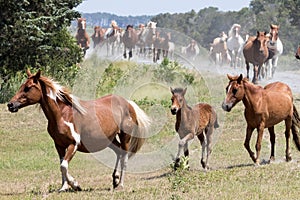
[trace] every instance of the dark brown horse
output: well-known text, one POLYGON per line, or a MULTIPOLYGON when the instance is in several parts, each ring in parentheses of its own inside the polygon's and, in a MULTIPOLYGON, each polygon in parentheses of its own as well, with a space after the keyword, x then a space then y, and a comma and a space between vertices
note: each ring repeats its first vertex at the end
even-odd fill
POLYGON ((8 104, 9 111, 16 112, 21 108, 39 103, 48 121, 48 131, 53 140, 60 159, 60 167, 62 175, 62 188, 58 191, 66 191, 69 184, 75 191, 80 191, 81 188, 76 180, 69 174, 68 167, 69 163, 77 150, 83 152, 89 153, 103 150, 107 147, 113 148, 117 156, 117 160, 113 174, 113 184, 114 188, 123 188, 124 176, 128 158, 140 149, 144 141, 144 133, 145 135, 150 121, 146 114, 133 102, 116 95, 108 95, 98 99, 89 101, 82 101, 77 99, 61 86, 46 77, 42 76, 40 70, 36 74, 32 74, 27 70, 28 78, 8 104), (117 170, 121 164, 121 171, 117 170))
POLYGON ((300 44, 299 44, 296 52, 295 57, 298 59, 300 59, 300 44))
POLYGON ((107 31, 103 28, 99 26, 95 26, 94 28, 94 32, 91 37, 93 41, 93 48, 99 47, 102 46, 102 45, 104 41, 105 31, 107 31))
POLYGON ((219 126, 217 119, 217 115, 214 109, 209 104, 203 103, 199 103, 192 107, 188 106, 184 96, 187 89, 177 88, 174 89, 170 88, 172 95, 171 102, 172 100, 171 113, 176 116, 176 121, 175 128, 180 138, 177 154, 174 167, 175 171, 179 167, 180 161, 180 155, 183 149, 185 157, 189 157, 188 142, 196 136, 197 136, 200 141, 202 148, 202 154, 201 163, 203 168, 208 170, 208 165, 209 157, 212 151, 213 133, 214 128, 218 128, 219 126), (205 156, 205 150, 206 152, 206 159, 205 156))
POLYGON ((90 43, 90 39, 86 31, 86 19, 84 18, 78 18, 78 23, 77 32, 75 37, 77 41, 77 43, 82 50, 83 50, 85 56, 86 53, 86 50, 89 49, 90 43))
POLYGON ((171 38, 171 34, 170 33, 166 33, 163 31, 156 29, 155 36, 153 43, 153 62, 156 63, 159 59, 160 61, 160 56, 162 53, 163 58, 167 58, 168 56, 169 46, 169 42, 171 38))
POLYGON ((260 163, 259 159, 264 129, 267 128, 270 134, 271 150, 270 161, 275 160, 274 150, 275 146, 275 135, 274 126, 284 120, 285 124, 286 150, 286 161, 292 160, 291 155, 289 142, 290 134, 290 130, 292 129, 293 138, 297 148, 300 152, 300 145, 297 127, 300 128, 300 119, 297 111, 295 105, 293 105, 293 98, 291 90, 288 85, 278 82, 270 83, 263 88, 250 82, 241 75, 239 76, 232 76, 228 75, 229 83, 226 89, 226 96, 222 106, 223 110, 230 112, 233 107, 239 102, 242 101, 245 107, 244 113, 247 124, 246 137, 244 145, 255 164, 259 165, 260 163), (251 149, 249 144, 251 139, 252 133, 257 128, 258 135, 256 145, 256 155, 251 149))
POLYGON ((130 60, 132 58, 133 54, 132 52, 136 45, 138 40, 138 36, 135 29, 134 29, 132 25, 128 25, 126 28, 124 35, 122 37, 122 41, 124 44, 124 51, 123 56, 126 60, 127 56, 127 54, 126 52, 127 48, 129 50, 128 55, 128 59, 130 60))
POLYGON ((257 31, 257 34, 255 38, 255 36, 249 37, 245 44, 243 49, 243 53, 245 58, 247 73, 247 78, 249 78, 249 74, 250 64, 248 63, 252 63, 254 67, 253 70, 254 73, 252 81, 253 83, 257 83, 258 81, 259 76, 261 68, 264 63, 267 59, 269 54, 268 55, 268 50, 267 46, 268 38, 266 35, 266 32, 261 32, 257 31))

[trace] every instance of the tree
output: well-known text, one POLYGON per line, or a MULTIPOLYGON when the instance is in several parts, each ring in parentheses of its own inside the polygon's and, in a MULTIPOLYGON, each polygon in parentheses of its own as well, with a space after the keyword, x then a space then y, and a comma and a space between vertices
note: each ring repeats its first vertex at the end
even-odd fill
POLYGON ((42 1, 38 0, 24 0, 26 1, 12 0, 8 1, 0 0, 0 75, 4 76, 15 72, 21 70, 29 66, 34 67, 47 66, 51 68, 69 67, 81 61, 82 55, 78 46, 76 45, 75 40, 70 34, 67 28, 75 18, 80 17, 80 15, 76 10, 71 10, 82 2, 82 0, 46 0, 42 1))

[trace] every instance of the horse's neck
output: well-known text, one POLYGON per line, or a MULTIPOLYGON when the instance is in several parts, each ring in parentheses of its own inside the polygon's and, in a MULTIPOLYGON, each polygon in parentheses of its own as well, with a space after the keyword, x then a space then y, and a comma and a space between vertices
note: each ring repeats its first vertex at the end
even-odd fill
POLYGON ((177 119, 184 120, 188 119, 190 115, 191 115, 193 111, 192 110, 187 104, 185 100, 184 101, 182 108, 181 106, 180 112, 178 112, 176 116, 177 116, 177 119))
POLYGON ((256 104, 257 105, 262 96, 262 94, 263 88, 262 88, 259 86, 253 84, 246 81, 244 81, 244 85, 245 95, 243 99, 242 100, 244 105, 246 109, 249 108, 256 110, 257 108, 256 104))
POLYGON ((44 95, 41 101, 41 107, 48 121, 54 123, 60 123, 63 118, 62 113, 61 111, 63 106, 66 106, 60 102, 56 102, 58 101, 53 99, 55 98, 50 95, 44 95))

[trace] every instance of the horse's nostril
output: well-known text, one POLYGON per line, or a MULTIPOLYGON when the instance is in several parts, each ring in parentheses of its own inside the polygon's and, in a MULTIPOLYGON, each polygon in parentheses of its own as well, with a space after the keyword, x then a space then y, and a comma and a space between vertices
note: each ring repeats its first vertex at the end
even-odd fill
POLYGON ((9 102, 7 105, 7 107, 11 108, 13 105, 13 103, 9 102))

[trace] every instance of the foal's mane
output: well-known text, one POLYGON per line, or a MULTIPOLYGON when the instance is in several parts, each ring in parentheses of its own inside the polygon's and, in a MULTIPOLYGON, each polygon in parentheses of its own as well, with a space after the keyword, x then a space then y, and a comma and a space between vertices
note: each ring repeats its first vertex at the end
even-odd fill
POLYGON ((72 107, 73 108, 79 112, 79 113, 84 114, 86 113, 86 111, 82 106, 80 103, 78 98, 74 96, 64 87, 60 85, 56 82, 46 77, 42 76, 38 80, 42 87, 49 88, 50 90, 50 94, 45 94, 47 95, 56 100, 55 101, 58 99, 59 100, 65 104, 72 107))

